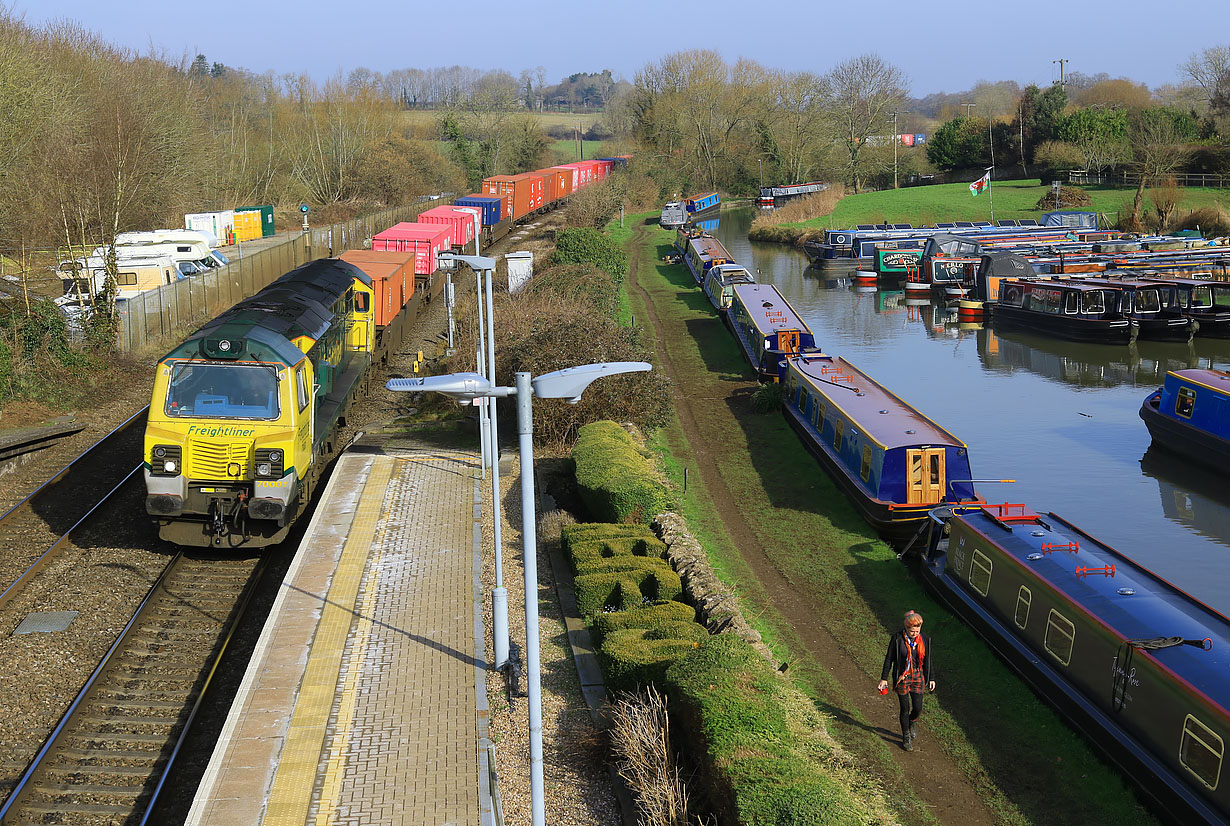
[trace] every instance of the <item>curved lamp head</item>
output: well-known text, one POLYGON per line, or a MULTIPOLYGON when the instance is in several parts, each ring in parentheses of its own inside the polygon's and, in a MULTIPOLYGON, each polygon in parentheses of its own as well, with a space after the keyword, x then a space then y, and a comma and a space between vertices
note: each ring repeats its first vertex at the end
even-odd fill
POLYGON ((388 390, 396 392, 438 392, 459 400, 472 400, 485 397, 501 397, 509 395, 514 392, 514 388, 496 386, 476 372, 468 372, 418 378, 409 378, 391 379, 385 383, 388 390))
POLYGON ((534 395, 540 398, 566 398, 571 405, 578 403, 583 392, 593 381, 604 376, 626 373, 650 371, 653 365, 646 362, 615 362, 592 364, 567 368, 532 378, 532 384, 534 395))

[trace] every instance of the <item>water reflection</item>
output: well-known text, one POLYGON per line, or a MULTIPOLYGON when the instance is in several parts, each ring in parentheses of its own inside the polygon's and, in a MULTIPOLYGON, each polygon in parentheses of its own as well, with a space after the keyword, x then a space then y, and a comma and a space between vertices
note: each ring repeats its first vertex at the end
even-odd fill
POLYGON ((1223 476, 1197 466, 1166 450, 1151 446, 1141 459, 1141 469, 1144 475, 1157 481, 1164 518, 1182 525, 1193 532, 1230 548, 1230 499, 1223 476))

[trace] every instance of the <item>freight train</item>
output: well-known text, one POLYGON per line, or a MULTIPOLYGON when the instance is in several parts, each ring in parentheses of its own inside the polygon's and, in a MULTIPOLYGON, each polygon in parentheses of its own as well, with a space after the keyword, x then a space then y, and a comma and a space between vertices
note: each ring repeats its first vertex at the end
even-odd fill
POLYGON ((400 344, 409 321, 432 294, 440 253, 463 248, 479 233, 498 238, 515 222, 556 205, 575 190, 601 180, 626 158, 584 162, 522 175, 488 179, 497 196, 491 202, 476 194, 420 214, 417 221, 399 224, 373 236, 370 250, 351 250, 336 258, 319 259, 297 267, 203 326, 158 362, 144 443, 145 507, 163 540, 188 547, 257 548, 281 542, 307 505, 324 466, 335 453, 338 429, 345 424, 347 411, 366 388, 373 364, 382 363, 400 344))

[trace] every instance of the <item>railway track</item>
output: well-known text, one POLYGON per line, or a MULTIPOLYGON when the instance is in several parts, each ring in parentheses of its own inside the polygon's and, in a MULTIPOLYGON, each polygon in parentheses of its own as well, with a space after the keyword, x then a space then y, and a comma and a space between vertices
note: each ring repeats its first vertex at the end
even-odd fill
POLYGON ((0 808, 0 823, 7 824, 95 824, 101 822, 145 825, 220 661, 265 567, 264 558, 241 560, 180 554, 173 558, 0 808))

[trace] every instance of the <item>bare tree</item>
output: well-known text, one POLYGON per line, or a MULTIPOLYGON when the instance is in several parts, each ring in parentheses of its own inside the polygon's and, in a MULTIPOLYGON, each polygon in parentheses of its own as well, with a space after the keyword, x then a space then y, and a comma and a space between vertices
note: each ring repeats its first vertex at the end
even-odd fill
POLYGON ((859 191, 864 177, 864 171, 861 156, 870 136, 884 133, 888 126, 889 114, 901 106, 907 93, 905 75, 900 69, 887 63, 876 54, 866 54, 841 63, 827 75, 832 96, 831 105, 834 120, 839 130, 839 142, 845 146, 848 157, 848 174, 855 191, 859 191))
POLYGON ((1184 164, 1191 154, 1170 113, 1163 110, 1151 110, 1143 112, 1131 135, 1133 158, 1132 166, 1140 177, 1133 199, 1132 222, 1135 227, 1140 225, 1144 191, 1147 185, 1156 185, 1184 164))
POLYGON ((779 161, 790 182, 802 182, 810 177, 817 164, 816 148, 832 137, 824 127, 827 116, 826 104, 831 94, 826 78, 807 72, 772 75, 772 111, 770 130, 779 153, 779 161))
POLYGON ((1206 104, 1212 96, 1221 77, 1230 71, 1230 46, 1221 45, 1209 47, 1191 57, 1179 67, 1200 90, 1200 97, 1206 104))

